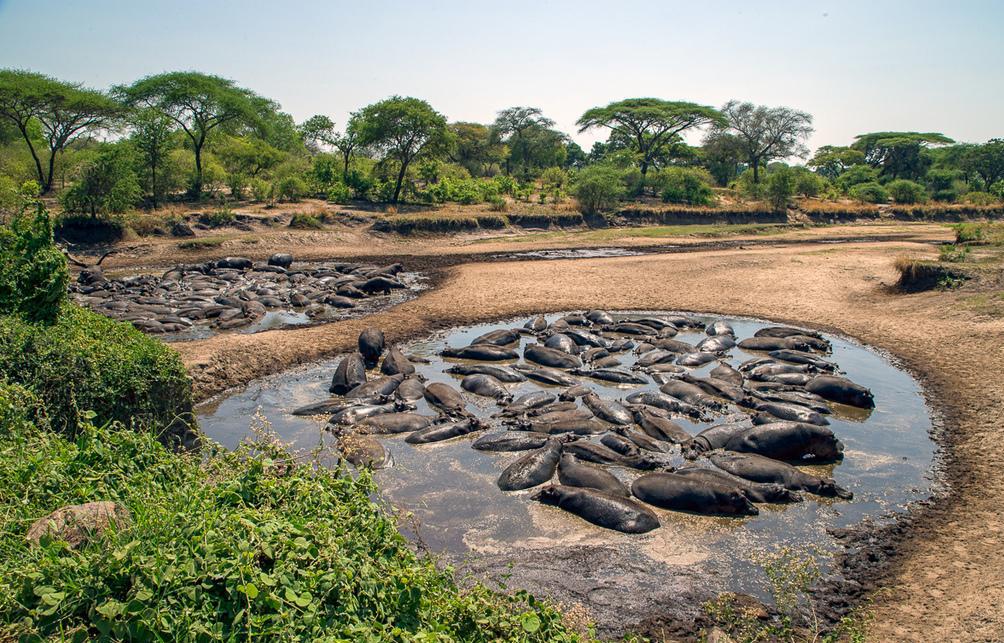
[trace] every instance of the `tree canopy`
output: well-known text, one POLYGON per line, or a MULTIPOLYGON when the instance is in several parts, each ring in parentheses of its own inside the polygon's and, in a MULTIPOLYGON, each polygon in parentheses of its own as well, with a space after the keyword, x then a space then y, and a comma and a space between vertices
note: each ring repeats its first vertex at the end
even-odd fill
POLYGON ((851 167, 865 162, 865 154, 859 150, 841 146, 821 146, 807 163, 809 167, 813 168, 821 175, 831 180, 835 180, 842 174, 851 167))
POLYGON ((26 143, 34 162, 39 182, 44 194, 52 188, 56 157, 73 140, 83 134, 111 126, 123 113, 121 105, 104 93, 54 79, 41 74, 20 70, 0 70, 0 116, 14 125, 26 143), (43 161, 38 147, 43 144, 48 151, 47 168, 43 168, 43 161), (36 122, 40 126, 41 142, 33 134, 33 126, 36 122))
POLYGON ((984 191, 989 191, 991 186, 1004 179, 1004 139, 996 138, 990 140, 984 144, 971 146, 962 154, 961 165, 964 170, 974 173, 982 179, 984 191))
POLYGON ((726 120, 726 130, 736 136, 747 162, 752 170, 754 183, 759 183, 759 168, 775 160, 796 156, 803 157, 809 153, 804 143, 813 131, 811 114, 784 107, 758 106, 748 102, 741 102, 733 100, 723 105, 722 112, 726 120))
POLYGON ((398 203, 402 186, 409 164, 416 158, 438 154, 446 151, 449 139, 446 118, 431 107, 426 101, 410 97, 394 96, 363 108, 353 116, 351 129, 357 133, 359 145, 370 147, 382 155, 385 160, 394 160, 400 165, 391 202, 398 203))
POLYGON ((580 133, 596 127, 605 127, 611 129, 611 136, 618 134, 631 143, 638 157, 639 169, 644 177, 656 158, 685 130, 710 124, 723 124, 722 115, 714 108, 689 102, 669 101, 653 98, 634 98, 614 102, 604 107, 595 107, 585 112, 577 122, 580 133))
POLYGON ((263 126, 263 115, 277 112, 277 105, 249 90, 237 86, 233 81, 216 76, 195 72, 169 72, 144 78, 129 86, 118 86, 115 91, 131 106, 143 106, 157 110, 177 124, 189 138, 195 155, 195 174, 192 185, 192 193, 196 196, 201 195, 203 184, 202 151, 211 133, 219 128, 244 126, 249 127, 263 126))
POLYGON ((866 163, 880 170, 881 176, 888 179, 904 178, 914 180, 922 178, 930 164, 930 159, 922 156, 922 150, 931 145, 944 145, 954 143, 952 139, 940 133, 930 132, 926 133, 912 132, 876 132, 856 136, 852 148, 864 154, 866 163))

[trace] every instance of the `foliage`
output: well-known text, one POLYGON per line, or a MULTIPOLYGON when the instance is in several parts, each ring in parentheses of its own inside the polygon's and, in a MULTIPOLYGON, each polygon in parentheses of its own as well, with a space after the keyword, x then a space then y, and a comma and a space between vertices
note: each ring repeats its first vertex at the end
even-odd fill
POLYGON ((308 187, 305 181, 298 176, 292 175, 279 180, 275 188, 275 193, 278 198, 292 202, 297 202, 307 195, 308 191, 308 187))
POLYGON ((962 190, 960 173, 956 170, 946 169, 932 169, 925 175, 925 180, 934 200, 939 201, 953 202, 958 199, 959 195, 962 190))
POLYGON ((315 215, 303 213, 296 213, 291 218, 289 225, 290 228, 307 230, 310 229, 315 230, 324 228, 323 223, 315 215))
POLYGON ((121 105, 103 93, 60 81, 41 74, 26 71, 6 69, 0 71, 0 117, 13 124, 21 134, 31 154, 43 195, 52 189, 57 156, 74 140, 87 133, 110 126, 122 113, 121 105), (48 152, 47 169, 43 169, 43 160, 37 148, 40 137, 48 152))
POLYGON ((835 180, 852 167, 865 163, 865 154, 861 150, 839 146, 821 146, 807 163, 809 167, 813 168, 821 175, 831 180, 835 180))
POLYGON ((961 162, 961 168, 976 174, 982 179, 984 189, 988 189, 993 185, 1004 178, 1004 139, 996 138, 988 141, 984 144, 972 146, 965 150, 961 162))
POLYGON ((842 172, 836 180, 837 185, 843 192, 849 192, 853 186, 864 183, 877 183, 879 178, 879 170, 863 164, 859 164, 853 166, 842 172))
POLYGON ((759 183, 759 166, 768 164, 773 160, 796 156, 803 157, 809 152, 803 143, 813 132, 811 114, 784 107, 774 107, 758 106, 733 100, 725 104, 721 110, 726 123, 720 127, 735 137, 748 165, 753 171, 753 183, 759 183))
POLYGON ((572 193, 578 202, 580 210, 583 214, 593 215, 613 208, 626 191, 621 180, 621 174, 615 169, 608 166, 598 165, 593 165, 585 168, 576 174, 572 187, 572 193))
POLYGON ((679 203, 700 206, 712 205, 714 201, 714 195, 710 185, 712 179, 707 171, 700 168, 676 167, 669 167, 659 171, 658 180, 661 188, 660 195, 663 201, 669 203, 679 203))
POLYGON ((544 170, 540 176, 541 190, 541 196, 547 195, 551 196, 553 202, 558 203, 564 195, 569 184, 570 178, 568 172, 559 167, 551 167, 544 170))
POLYGON ((700 154, 700 161, 709 171, 719 186, 726 186, 739 176, 744 157, 739 138, 719 128, 712 128, 704 138, 700 154))
POLYGON ((479 123, 463 122, 449 124, 453 142, 450 149, 449 156, 451 161, 460 165, 467 169, 472 176, 488 176, 501 166, 507 155, 507 148, 493 133, 490 127, 479 123))
POLYGON ((712 124, 723 124, 722 115, 714 108, 687 102, 669 101, 653 98, 632 98, 611 103, 604 107, 595 107, 585 112, 577 122, 580 133, 596 127, 605 127, 611 130, 611 136, 618 134, 629 143, 636 156, 641 174, 646 175, 649 167, 657 156, 683 132, 691 128, 712 124))
POLYGON ((880 184, 876 182, 867 182, 857 184, 851 187, 848 194, 854 199, 868 203, 875 203, 879 204, 888 202, 889 194, 887 190, 880 184))
POLYGON ((135 111, 130 120, 133 128, 131 139, 145 173, 145 187, 151 198, 151 202, 154 208, 171 186, 168 180, 169 175, 164 166, 167 162, 169 153, 174 146, 174 139, 171 120, 160 112, 150 109, 141 109, 135 111))
POLYGON ((965 261, 969 255, 970 247, 966 245, 943 244, 939 248, 939 261, 954 263, 965 261))
POLYGON ((352 197, 352 192, 349 187, 339 181, 337 181, 330 184, 327 190, 326 197, 327 201, 338 204, 344 204, 349 202, 352 197))
POLYGON ((953 143, 951 139, 939 133, 897 132, 876 132, 856 136, 852 148, 864 154, 866 163, 880 170, 883 179, 894 179, 901 178, 917 180, 923 177, 931 163, 930 158, 921 153, 928 145, 943 145, 953 143))
POLYGON ((791 198, 795 194, 796 180, 796 173, 792 168, 786 167, 780 167, 769 172, 766 181, 766 188, 765 195, 772 208, 776 211, 784 211, 787 207, 791 198))
POLYGON ((962 196, 961 201, 967 204, 982 206, 987 206, 996 204, 1000 202, 1001 198, 993 194, 986 192, 968 192, 962 196))
POLYGON ((814 197, 818 196, 826 190, 828 186, 828 182, 821 176, 801 167, 793 168, 794 176, 794 193, 806 197, 814 197))
POLYGON ((204 213, 200 215, 199 220, 201 223, 211 228, 215 228, 229 226, 233 225, 236 221, 236 215, 228 206, 220 209, 204 213))
MULTIPOLYGON (((69 275, 65 258, 53 241, 53 226, 48 213, 39 205, 32 213, 22 209, 12 217, 8 225, 0 227, 0 312, 4 315, 18 315, 30 322, 46 323, 55 319, 66 296, 69 275)), ((0 351, 1 355, 13 357, 12 353, 0 351)))
POLYGON ((135 173, 132 152, 125 144, 111 144, 104 147, 92 162, 85 167, 81 176, 75 184, 61 195, 61 203, 67 213, 89 213, 93 219, 99 214, 122 213, 138 204, 143 194, 135 173))
POLYGON ((918 183, 904 179, 898 179, 890 182, 885 186, 891 196, 897 203, 905 204, 924 203, 927 199, 927 192, 924 186, 918 183))

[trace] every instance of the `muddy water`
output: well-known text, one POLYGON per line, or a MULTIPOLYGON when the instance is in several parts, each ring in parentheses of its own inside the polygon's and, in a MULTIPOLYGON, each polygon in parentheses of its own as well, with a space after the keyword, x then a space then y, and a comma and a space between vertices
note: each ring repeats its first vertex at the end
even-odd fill
MULTIPOLYGON (((644 535, 626 535, 595 527, 571 514, 529 500, 530 492, 502 493, 494 484, 500 471, 521 454, 485 453, 469 448, 476 435, 438 444, 411 446, 400 435, 383 438, 395 465, 375 473, 382 494, 395 508, 414 517, 409 533, 431 549, 485 577, 498 578, 565 603, 583 605, 598 622, 602 635, 617 635, 624 627, 657 613, 691 619, 711 592, 730 590, 764 596, 762 579, 753 561, 758 553, 784 544, 806 551, 820 550, 823 563, 835 545, 827 529, 853 526, 866 518, 887 519, 915 501, 929 496, 935 447, 930 437, 931 422, 917 383, 875 351, 838 337, 828 336, 834 347, 830 358, 853 380, 873 390, 877 407, 870 413, 837 405, 830 417, 831 429, 845 444, 845 458, 840 464, 805 468, 813 473, 830 475, 855 494, 851 502, 806 495, 803 503, 788 505, 759 505, 760 515, 741 519, 708 517, 656 510, 663 527, 644 535)), ((335 360, 257 382, 238 393, 202 409, 200 421, 208 436, 231 448, 247 433, 252 416, 261 412, 281 438, 304 451, 330 442, 322 418, 293 417, 291 409, 325 398, 335 360)), ((491 329, 520 326, 524 319, 460 329, 404 346, 405 353, 426 357, 431 363, 415 365, 426 380, 448 382, 459 388, 459 378, 442 372, 454 361, 437 357, 443 346, 462 346, 491 329)), ((602 397, 618 399, 645 387, 620 387, 581 378, 602 397)), ((498 409, 492 401, 465 393, 469 410, 486 418, 498 409)), ((749 337, 767 322, 730 318, 738 339, 749 337)), ((734 348, 726 360, 735 365, 757 355, 734 348)), ((693 434, 721 419, 705 423, 679 422, 693 434)), ((705 335, 687 331, 676 338, 696 344, 705 335)), ((528 382, 510 386, 516 395, 541 386, 528 382)), ((629 482, 637 472, 610 467, 610 471, 629 482)), ((683 464, 678 447, 665 457, 668 464, 683 464)), ((617 354, 627 367, 635 360, 633 353, 617 354)), ((704 376, 714 363, 691 371, 704 376)), ((418 412, 433 414, 422 400, 418 412)), ((536 341, 524 336, 522 345, 536 341)))

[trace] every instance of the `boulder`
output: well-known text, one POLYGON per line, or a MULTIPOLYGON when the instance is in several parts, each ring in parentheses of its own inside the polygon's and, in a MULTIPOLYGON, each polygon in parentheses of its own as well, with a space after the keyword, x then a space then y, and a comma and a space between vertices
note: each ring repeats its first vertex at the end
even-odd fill
POLYGON ((195 233, 191 226, 186 223, 181 221, 177 221, 171 225, 170 232, 173 237, 194 237, 195 233))
POLYGON ((92 539, 99 536, 110 527, 121 529, 129 525, 131 521, 131 516, 128 510, 122 505, 112 501, 99 501, 75 505, 65 506, 36 521, 27 532, 27 539, 31 545, 39 545, 42 539, 47 537, 64 541, 72 548, 76 548, 92 539))

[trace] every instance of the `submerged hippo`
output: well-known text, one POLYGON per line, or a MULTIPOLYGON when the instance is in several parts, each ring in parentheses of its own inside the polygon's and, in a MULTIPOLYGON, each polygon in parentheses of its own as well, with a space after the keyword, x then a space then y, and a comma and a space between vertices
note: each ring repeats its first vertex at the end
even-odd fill
POLYGON ((569 369, 581 367, 581 361, 577 356, 571 355, 562 351, 539 344, 531 344, 526 347, 524 351, 524 358, 529 361, 534 362, 543 366, 554 368, 569 369))
POLYGON ((477 450, 499 452, 506 452, 523 451, 541 448, 551 438, 546 434, 522 431, 505 431, 486 434, 476 439, 471 446, 477 450))
POLYGON ((520 335, 517 331, 509 329, 498 329, 486 333, 474 339, 471 343, 472 345, 481 344, 487 344, 499 346, 506 346, 517 343, 520 339, 520 335))
POLYGON ((400 410, 394 402, 380 405, 364 404, 348 407, 333 414, 329 419, 329 423, 333 425, 340 425, 344 426, 357 424, 363 420, 377 415, 394 413, 400 410))
POLYGON ((452 415, 465 414, 465 403, 462 396, 459 391, 446 384, 438 382, 433 382, 425 387, 425 399, 432 405, 446 413, 452 415))
POLYGON ((657 408, 673 413, 678 413, 699 419, 704 417, 704 411, 693 405, 661 392, 653 391, 642 391, 629 395, 625 400, 630 404, 638 404, 645 405, 657 408))
POLYGON ((722 362, 709 372, 709 376, 718 380, 725 381, 736 386, 740 386, 744 383, 744 378, 743 374, 725 362, 722 362))
POLYGON ((699 352, 718 353, 723 353, 728 351, 736 346, 735 339, 730 335, 727 334, 723 335, 718 335, 707 338, 698 343, 696 347, 699 352))
POLYGON ((402 401, 413 401, 423 399, 425 394, 425 388, 423 383, 418 379, 414 377, 408 377, 401 382, 395 392, 395 396, 402 401))
POLYGON ((627 458, 636 459, 640 457, 640 450, 636 444, 624 436, 617 433, 609 432, 605 432, 599 440, 602 445, 627 458))
POLYGON ((801 502, 803 498, 797 493, 789 490, 780 485, 772 483, 757 483, 733 475, 719 469, 713 469, 690 466, 674 470, 674 474, 691 476, 696 479, 736 488, 748 498, 751 502, 779 504, 801 502))
POLYGON ((514 369, 523 374, 529 379, 546 384, 556 386, 571 387, 579 384, 579 381, 561 371, 548 368, 534 368, 521 365, 517 365, 514 369))
POLYGON ((599 464, 621 466, 643 470, 651 470, 660 465, 657 461, 644 455, 633 457, 624 456, 601 444, 598 444, 582 439, 565 443, 563 447, 564 452, 574 455, 579 459, 599 464))
POLYGON ((458 375, 469 375, 482 374, 489 375, 503 383, 521 383, 527 380, 526 376, 506 366, 491 364, 457 364, 447 369, 445 372, 458 375))
POLYGON ((377 363, 384 350, 385 340, 382 331, 373 327, 369 327, 361 332, 358 339, 358 346, 359 352, 363 357, 367 367, 373 368, 377 363))
POLYGON ((415 373, 415 367, 401 351, 398 347, 393 347, 387 351, 381 366, 381 372, 385 375, 394 375, 398 374, 409 375, 415 373))
POLYGON ((874 396, 870 390, 845 378, 831 375, 818 375, 810 380, 805 386, 806 390, 829 401, 865 409, 875 408, 874 396))
POLYGON ((542 314, 527 321, 524 325, 525 329, 535 332, 542 332, 547 329, 548 323, 542 314))
POLYGON ((588 393, 582 399, 584 404, 596 417, 612 424, 623 425, 629 425, 633 423, 633 417, 629 410, 617 402, 603 399, 592 393, 588 393))
POLYGON ((773 423, 780 420, 825 426, 829 424, 828 420, 819 413, 813 410, 797 404, 768 401, 753 401, 752 405, 760 414, 754 417, 754 424, 762 424, 773 423))
POLYGON ((397 388, 405 378, 403 375, 393 375, 378 378, 359 385, 349 391, 345 395, 346 398, 351 398, 363 399, 375 396, 388 396, 394 393, 397 388))
POLYGON ((445 348, 440 354, 445 357, 454 358, 489 361, 500 361, 518 359, 519 356, 515 349, 489 344, 482 344, 480 345, 474 345, 458 348, 445 348))
POLYGON ((690 442, 692 436, 683 429, 680 425, 661 414, 656 409, 642 405, 636 405, 632 410, 635 421, 645 434, 657 440, 677 444, 684 444, 690 442))
POLYGON ((552 393, 545 391, 532 391, 532 392, 521 395, 515 399, 503 409, 503 415, 515 417, 524 414, 533 409, 543 407, 556 401, 557 397, 552 393))
POLYGON ((544 446, 521 457, 509 464, 499 477, 497 483, 499 488, 504 491, 512 491, 530 488, 548 482, 554 475, 561 452, 562 447, 560 441, 552 438, 547 441, 544 446))
POLYGON ((665 442, 652 437, 641 430, 630 426, 619 426, 613 428, 613 431, 619 435, 629 440, 641 449, 657 453, 663 453, 667 451, 667 447, 665 442))
POLYGON ((556 333, 547 338, 544 344, 545 347, 550 348, 571 354, 579 352, 579 346, 567 335, 560 333, 556 333))
POLYGON ((337 440, 336 445, 343 458, 358 468, 365 468, 379 469, 391 466, 392 462, 389 453, 379 441, 366 435, 351 434, 342 436, 337 440))
POLYGON ((660 526, 658 519, 653 512, 633 500, 593 489, 560 485, 552 485, 537 492, 530 497, 534 500, 558 507, 576 515, 598 526, 626 533, 635 534, 646 533, 660 526))
POLYGON ((411 412, 395 412, 386 414, 372 416, 364 419, 358 424, 358 428, 365 433, 380 434, 396 434, 417 431, 429 427, 436 418, 411 412))
POLYGON ((737 487, 718 483, 711 480, 702 480, 695 477, 663 472, 653 472, 641 476, 632 483, 631 490, 633 495, 644 502, 665 509, 710 515, 733 516, 757 515, 759 511, 737 487))
POLYGON ((715 466, 740 477, 757 482, 779 484, 792 491, 806 491, 817 495, 845 499, 853 499, 853 493, 839 486, 831 478, 823 478, 806 473, 789 464, 755 454, 719 451, 709 454, 709 458, 715 466))
MULTIPOLYGON (((581 375, 595 379, 620 384, 642 385, 648 382, 644 377, 631 373, 627 371, 614 368, 595 368, 591 369, 573 369, 574 374, 581 375)), ((613 363, 608 361, 614 358, 605 358, 602 362, 613 363)), ((595 362, 593 366, 599 366, 601 362, 595 362)))
POLYGON ((360 353, 354 352, 344 357, 339 363, 335 370, 329 390, 329 392, 337 394, 344 394, 360 385, 366 383, 366 368, 363 357, 360 353))
POLYGON ((832 363, 822 359, 815 355, 802 351, 787 349, 769 351, 769 356, 782 361, 797 364, 803 364, 820 371, 828 372, 837 371, 836 365, 832 363))
POLYGON ((735 332, 732 326, 727 322, 720 320, 707 325, 705 329, 706 334, 710 336, 734 336, 735 332))
POLYGON ((813 461, 829 462, 842 459, 844 446, 829 429, 821 426, 796 422, 775 422, 751 427, 732 435, 719 446, 730 451, 758 454, 773 459, 787 461, 799 461, 810 457, 813 461))
POLYGON ((698 385, 677 379, 671 379, 660 386, 659 390, 663 393, 688 403, 697 407, 703 407, 711 409, 720 409, 723 405, 721 401, 710 395, 698 385))
POLYGON ((557 471, 559 480, 562 485, 592 488, 622 497, 630 497, 630 492, 626 485, 615 476, 602 468, 581 462, 570 454, 563 454, 560 459, 557 471))
POLYGON ((458 421, 432 425, 414 432, 406 437, 405 441, 411 444, 423 444, 442 441, 466 435, 484 428, 483 424, 475 418, 468 418, 458 421))

